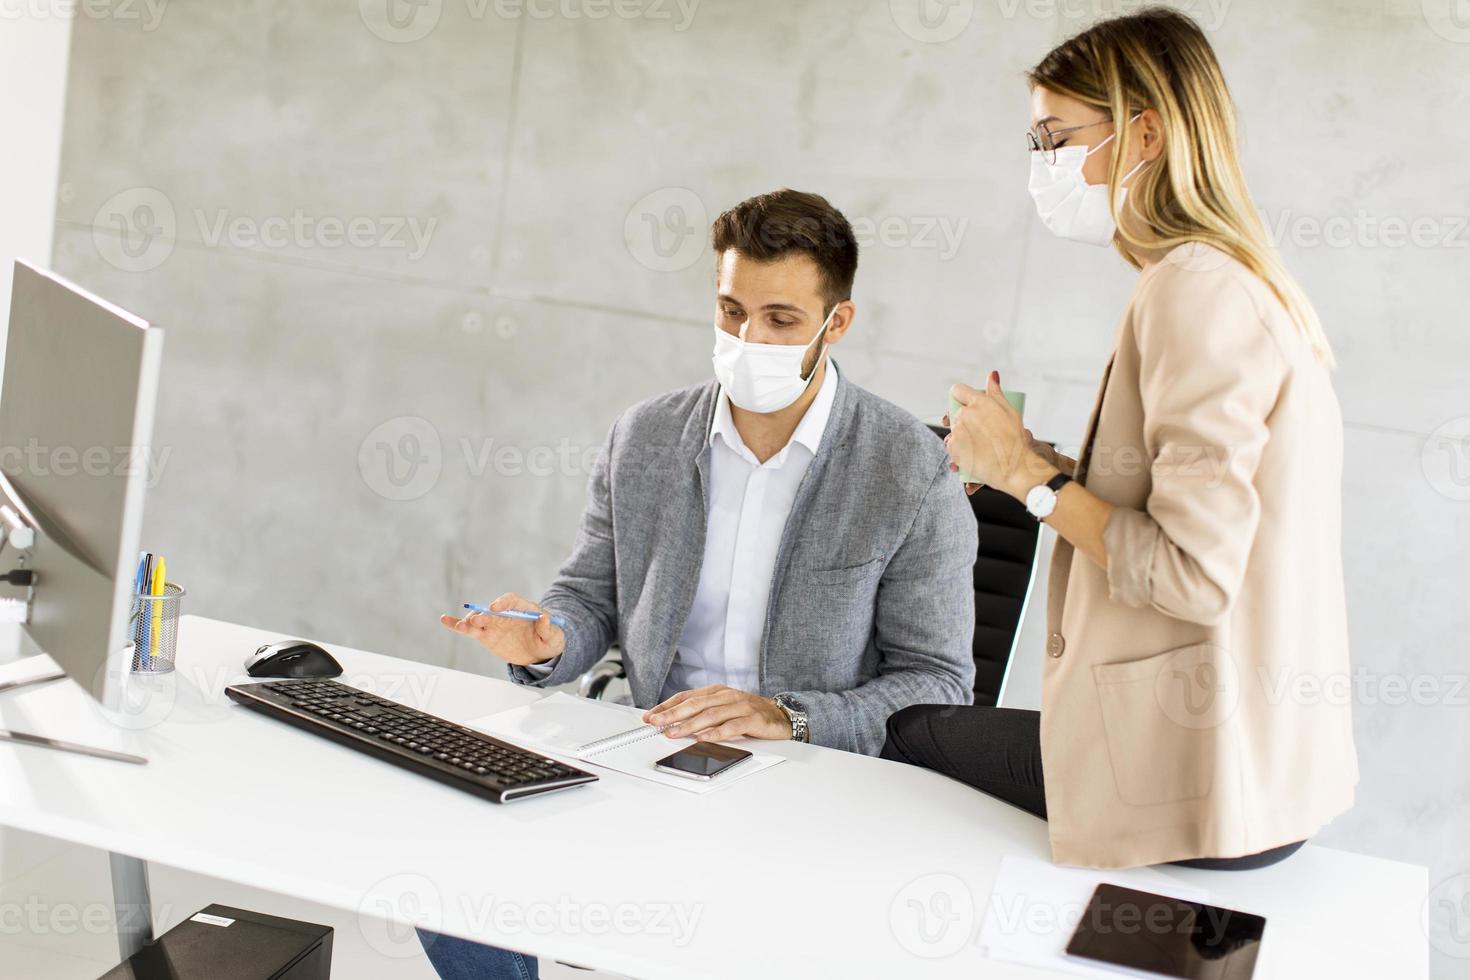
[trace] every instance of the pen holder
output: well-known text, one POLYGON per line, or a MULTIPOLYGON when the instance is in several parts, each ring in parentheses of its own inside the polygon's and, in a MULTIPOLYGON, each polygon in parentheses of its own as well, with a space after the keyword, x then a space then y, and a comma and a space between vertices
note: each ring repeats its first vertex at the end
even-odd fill
POLYGON ((170 672, 175 669, 177 638, 181 601, 186 592, 183 588, 173 583, 166 583, 162 595, 134 594, 130 635, 135 644, 131 670, 135 673, 153 674, 170 672))

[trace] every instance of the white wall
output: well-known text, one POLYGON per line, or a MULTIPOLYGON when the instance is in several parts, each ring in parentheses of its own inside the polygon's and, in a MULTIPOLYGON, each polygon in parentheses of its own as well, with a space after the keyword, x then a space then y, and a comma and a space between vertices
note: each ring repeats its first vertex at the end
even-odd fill
POLYGON ((0 366, 4 361, 14 259, 25 258, 43 265, 49 263, 54 230, 71 20, 61 16, 17 16, 9 5, 0 19, 0 129, 4 134, 5 151, 0 154, 0 266, 0 366))
MULTIPOLYGON (((66 17, 18 15, 16 6, 0 7, 0 132, 4 147, 0 151, 0 369, 4 364, 14 259, 22 258, 49 265, 53 238, 71 23, 66 17)), ((0 892, 11 905, 21 900, 18 884, 39 866, 33 845, 12 831, 0 830, 0 892)), ((5 662, 23 651, 20 627, 12 625, 0 626, 0 662, 5 662)), ((0 975, 11 969, 23 970, 28 962, 25 947, 14 952, 19 966, 11 967, 11 951, 6 952, 0 975)), ((76 899, 30 883, 30 892, 63 901, 76 899)))

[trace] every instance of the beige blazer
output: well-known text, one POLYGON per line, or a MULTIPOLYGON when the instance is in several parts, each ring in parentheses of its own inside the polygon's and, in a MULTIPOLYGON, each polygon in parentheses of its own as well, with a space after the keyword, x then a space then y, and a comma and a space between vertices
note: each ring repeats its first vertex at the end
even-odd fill
POLYGON ((1091 492, 1116 506, 1105 529, 1107 571, 1059 539, 1051 562, 1041 732, 1050 839, 1057 863, 1106 868, 1249 854, 1306 838, 1352 805, 1358 772, 1350 718, 1350 675, 1341 553, 1342 421, 1328 372, 1312 355, 1274 294, 1242 265, 1212 247, 1184 245, 1142 272, 1122 319, 1078 460, 1079 479, 1091 492))

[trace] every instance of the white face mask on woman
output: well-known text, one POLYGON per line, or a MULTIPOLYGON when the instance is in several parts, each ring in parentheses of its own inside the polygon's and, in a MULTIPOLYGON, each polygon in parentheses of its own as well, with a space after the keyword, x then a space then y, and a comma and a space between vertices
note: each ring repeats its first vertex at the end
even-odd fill
MULTIPOLYGON (((1112 134, 1093 147, 1073 146, 1058 147, 1055 151, 1055 163, 1048 163, 1046 151, 1036 150, 1031 151, 1031 173, 1028 188, 1044 224, 1058 237, 1104 247, 1112 242, 1117 227, 1109 205, 1107 184, 1088 184, 1082 172, 1086 159, 1106 145, 1117 134, 1112 134)), ((1145 162, 1141 160, 1122 180, 1127 181, 1145 162)), ((1127 188, 1122 186, 1119 197, 1119 208, 1126 197, 1127 188)))
POLYGON ((836 310, 835 306, 811 342, 803 346, 752 343, 744 340, 749 323, 742 324, 740 336, 735 336, 715 325, 715 344, 712 359, 714 374, 733 404, 747 411, 764 414, 779 411, 790 406, 803 394, 817 373, 815 364, 808 378, 802 379, 801 370, 807 353, 824 335, 836 310))

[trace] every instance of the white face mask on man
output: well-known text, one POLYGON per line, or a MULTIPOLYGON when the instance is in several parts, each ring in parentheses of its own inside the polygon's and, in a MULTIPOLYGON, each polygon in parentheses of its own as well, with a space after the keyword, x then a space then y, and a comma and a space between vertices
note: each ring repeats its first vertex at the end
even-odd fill
MULTIPOLYGON (((1073 146, 1058 147, 1055 151, 1055 162, 1048 162, 1046 151, 1036 150, 1031 151, 1031 173, 1028 188, 1044 225, 1058 237, 1103 247, 1111 243, 1117 229, 1109 204, 1107 183, 1089 184, 1082 173, 1086 159, 1113 139, 1114 133, 1093 147, 1073 146)), ((1144 165, 1141 161, 1122 178, 1126 182, 1144 165)), ((1118 207, 1126 200, 1127 187, 1120 187, 1118 207)))
POLYGON ((792 405, 805 391, 817 373, 815 362, 810 375, 803 379, 801 371, 807 352, 823 337, 836 311, 835 305, 816 335, 804 346, 750 343, 744 339, 750 322, 743 323, 738 337, 715 325, 715 343, 712 359, 714 375, 734 405, 747 411, 764 414, 779 411, 792 405))

